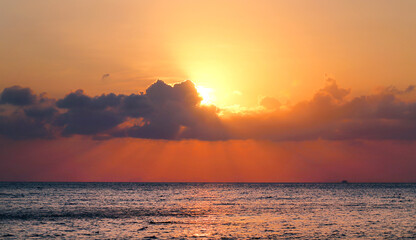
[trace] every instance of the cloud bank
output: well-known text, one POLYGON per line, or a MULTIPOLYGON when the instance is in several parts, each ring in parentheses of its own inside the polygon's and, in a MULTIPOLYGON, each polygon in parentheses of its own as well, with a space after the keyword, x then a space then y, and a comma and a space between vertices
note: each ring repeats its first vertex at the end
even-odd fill
POLYGON ((285 110, 278 109, 270 113, 256 113, 241 115, 236 114, 225 120, 230 135, 238 139, 261 139, 286 141, 287 140, 314 140, 318 139, 331 140, 353 140, 357 139, 378 140, 416 140, 416 103, 414 99, 414 86, 410 86, 404 90, 398 90, 393 87, 384 88, 373 94, 348 99, 350 89, 340 88, 334 80, 329 79, 324 88, 318 90, 311 100, 300 102, 285 110))
POLYGON ((260 104, 267 110, 219 115, 220 110, 214 106, 201 105, 201 99, 193 83, 188 80, 171 86, 159 80, 148 87, 145 93, 127 95, 110 93, 92 97, 80 90, 70 93, 61 99, 52 99, 43 94, 36 94, 29 88, 14 86, 4 89, 0 96, 0 135, 12 139, 57 138, 78 135, 86 135, 98 139, 106 139, 124 137, 177 140, 184 139, 213 140, 247 139, 281 141, 294 140, 298 141, 322 139, 327 140, 353 140, 357 139, 378 140, 416 140, 416 115, 415 86, 410 86, 403 90, 393 87, 383 88, 372 94, 353 98, 349 98, 351 90, 339 87, 334 80, 328 80, 325 86, 317 91, 311 99, 283 108, 279 101, 271 97, 262 98, 260 104))
POLYGON ((174 139, 191 138, 207 140, 213 140, 226 139, 225 130, 217 114, 217 108, 200 105, 201 98, 198 94, 193 83, 189 80, 171 86, 159 80, 150 86, 145 93, 127 95, 111 93, 93 97, 86 95, 83 90, 78 90, 67 95, 61 99, 50 99, 42 95, 35 95, 31 89, 15 86, 4 89, 0 96, 1 103, 0 122, 0 134, 13 139, 48 138, 65 137, 75 135, 89 135, 99 139, 118 137, 130 137, 154 139, 174 139))

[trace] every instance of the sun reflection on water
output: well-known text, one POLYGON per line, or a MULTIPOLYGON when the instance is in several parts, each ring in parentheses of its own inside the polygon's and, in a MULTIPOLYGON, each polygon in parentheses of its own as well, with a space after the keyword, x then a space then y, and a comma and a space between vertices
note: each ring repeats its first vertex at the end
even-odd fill
POLYGON ((325 238, 409 238, 416 237, 414 226, 416 211, 414 207, 416 196, 416 185, 394 185, 384 188, 370 184, 364 185, 308 184, 157 184, 119 183, 115 184, 93 183, 33 183, 16 187, 3 187, 0 203, 0 222, 3 233, 12 235, 17 238, 45 237, 52 236, 63 238, 151 238, 168 239, 175 238, 184 239, 188 238, 211 239, 230 238, 228 239, 265 238, 279 239, 292 238, 320 239, 325 238))

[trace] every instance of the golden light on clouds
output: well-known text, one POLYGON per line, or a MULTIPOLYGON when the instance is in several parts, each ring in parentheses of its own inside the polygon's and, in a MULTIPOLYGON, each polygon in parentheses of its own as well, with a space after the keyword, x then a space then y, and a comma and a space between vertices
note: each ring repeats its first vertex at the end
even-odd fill
POLYGON ((238 66, 239 62, 233 55, 224 53, 224 49, 213 48, 207 48, 203 47, 195 47, 183 48, 181 53, 177 52, 177 58, 180 63, 181 67, 190 80, 194 82, 197 86, 201 86, 198 90, 203 96, 204 99, 211 98, 208 100, 204 100, 203 104, 209 103, 214 104, 220 107, 236 104, 240 101, 233 92, 240 92, 240 88, 242 85, 241 81, 246 79, 242 77, 244 71, 238 66), (189 54, 182 54, 186 52, 189 54))
POLYGON ((206 105, 215 105, 215 98, 214 91, 213 89, 201 86, 196 86, 196 88, 200 96, 201 98, 202 96, 201 104, 206 105))

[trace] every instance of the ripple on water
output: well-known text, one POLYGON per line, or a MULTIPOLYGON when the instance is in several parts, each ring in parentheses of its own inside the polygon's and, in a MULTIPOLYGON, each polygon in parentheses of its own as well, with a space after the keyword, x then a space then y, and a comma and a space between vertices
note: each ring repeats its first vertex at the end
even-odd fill
POLYGON ((36 238, 149 238, 205 238, 209 239, 274 238, 280 239, 291 238, 415 238, 416 234, 416 210, 415 206, 416 184, 350 184, 346 185, 334 184, 160 184, 116 183, 0 183, 0 237, 13 239, 36 238))

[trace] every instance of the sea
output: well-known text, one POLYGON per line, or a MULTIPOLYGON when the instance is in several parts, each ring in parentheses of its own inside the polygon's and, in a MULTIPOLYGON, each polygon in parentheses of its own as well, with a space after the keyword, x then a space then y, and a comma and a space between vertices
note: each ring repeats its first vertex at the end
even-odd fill
POLYGON ((323 183, 90 183, 36 183, 0 182, 0 239, 201 239, 416 239, 416 184, 323 183))

